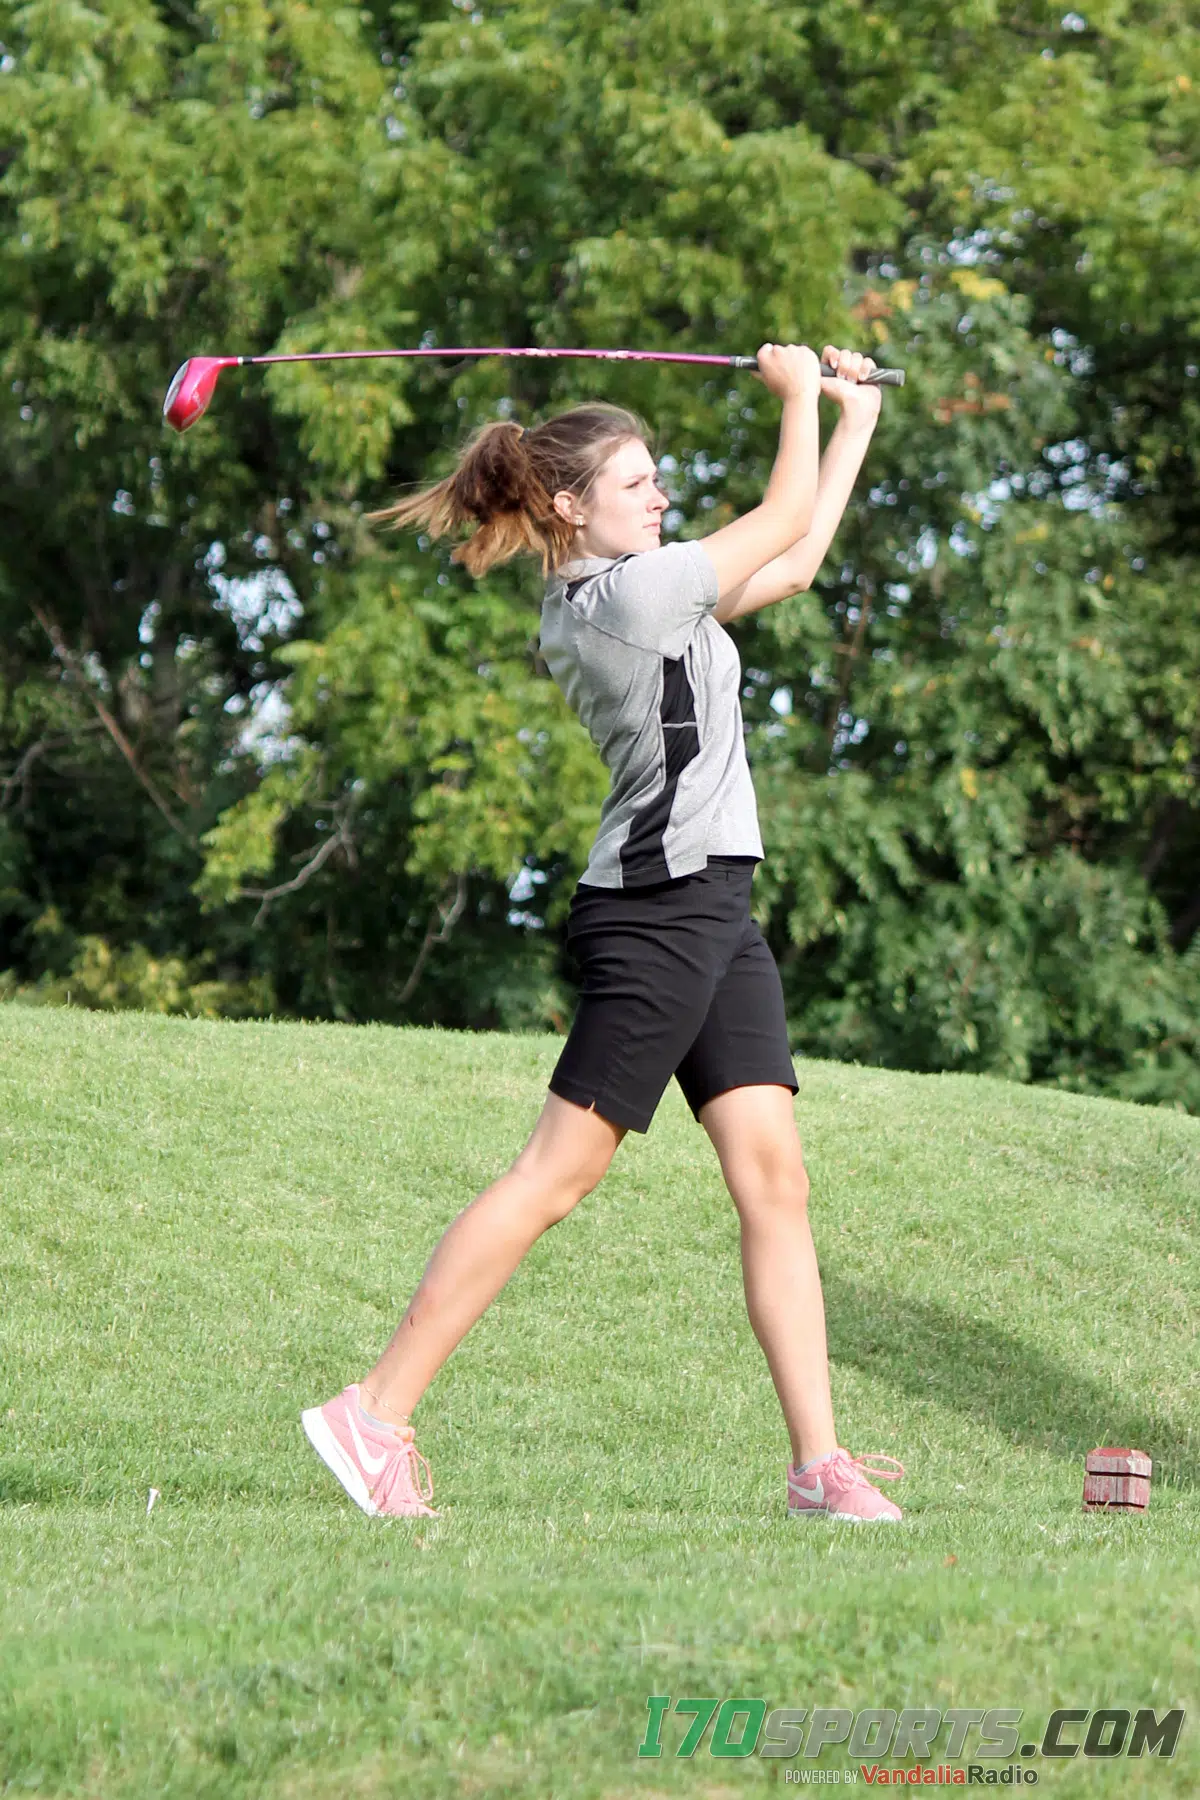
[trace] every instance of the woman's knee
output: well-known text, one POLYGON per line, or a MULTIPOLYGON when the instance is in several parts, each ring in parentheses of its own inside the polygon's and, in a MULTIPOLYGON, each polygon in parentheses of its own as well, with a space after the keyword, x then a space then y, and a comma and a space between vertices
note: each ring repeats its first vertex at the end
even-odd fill
POLYGON ((546 1222, 552 1224, 563 1218, 601 1182, 611 1162, 614 1147, 601 1145, 575 1148, 571 1154, 549 1154, 544 1147, 540 1151, 531 1141, 513 1163, 509 1174, 524 1187, 531 1206, 544 1215, 546 1222))
POLYGON ((531 1137, 512 1165, 512 1172, 543 1197, 549 1212, 562 1218, 601 1182, 624 1135, 624 1130, 596 1113, 550 1094, 531 1137))
POLYGON ((731 1172, 728 1184, 737 1209, 744 1221, 765 1221, 802 1218, 807 1214, 810 1189, 809 1179, 802 1160, 798 1157, 758 1159, 731 1172))
POLYGON ((590 1193, 602 1178, 605 1169, 595 1164, 576 1164, 563 1168, 518 1157, 508 1172, 522 1198, 522 1203, 539 1229, 544 1230, 564 1220, 578 1203, 590 1193))

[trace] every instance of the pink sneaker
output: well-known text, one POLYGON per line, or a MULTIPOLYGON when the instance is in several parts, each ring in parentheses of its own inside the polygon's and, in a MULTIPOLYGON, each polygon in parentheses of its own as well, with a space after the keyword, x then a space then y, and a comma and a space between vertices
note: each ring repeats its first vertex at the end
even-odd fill
POLYGON ((381 1428, 365 1423, 359 1415, 359 1386, 353 1383, 323 1406, 304 1411, 300 1416, 310 1443, 356 1504, 368 1515, 437 1517, 428 1502, 433 1498, 433 1484, 427 1462, 416 1449, 412 1426, 381 1428), (428 1490, 422 1489, 417 1465, 423 1470, 428 1490))
POLYGON ((851 1458, 847 1451, 839 1447, 799 1473, 793 1465, 788 1466, 788 1516, 811 1516, 822 1514, 832 1518, 857 1522, 883 1520, 896 1523, 903 1518, 901 1510, 866 1479, 867 1474, 886 1481, 900 1479, 905 1473, 903 1465, 893 1458, 884 1456, 873 1459, 894 1464, 892 1470, 871 1466, 871 1458, 851 1458))

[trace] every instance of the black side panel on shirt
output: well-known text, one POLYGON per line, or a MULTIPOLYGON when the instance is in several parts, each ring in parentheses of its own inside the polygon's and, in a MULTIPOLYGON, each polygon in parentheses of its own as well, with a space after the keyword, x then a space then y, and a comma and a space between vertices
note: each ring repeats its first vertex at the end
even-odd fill
POLYGON ((700 750, 693 691, 689 683, 684 659, 662 659, 663 675, 660 714, 664 744, 664 782, 660 792, 635 814, 619 855, 623 887, 635 887, 670 880, 663 841, 681 774, 700 750))

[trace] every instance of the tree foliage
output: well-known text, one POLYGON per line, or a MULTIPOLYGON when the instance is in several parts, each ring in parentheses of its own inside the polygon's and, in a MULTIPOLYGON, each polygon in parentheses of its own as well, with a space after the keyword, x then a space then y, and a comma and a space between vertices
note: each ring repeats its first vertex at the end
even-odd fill
POLYGON ((886 402, 855 496, 812 589, 735 626, 766 852, 755 903, 782 967, 796 1051, 910 1068, 969 1070, 1200 1110, 1200 622, 1197 618, 1200 49, 1187 15, 1105 0, 1082 16, 1034 4, 772 6, 761 0, 340 6, 324 0, 0 1, 0 454, 0 960, 9 992, 87 1002, 562 1030, 572 1004, 557 931, 598 817, 604 771, 537 660, 537 573, 509 568, 476 585, 427 544, 371 534, 361 516, 400 485, 445 472, 465 432, 498 413, 529 419, 597 393, 652 419, 681 535, 699 534, 757 500, 771 460, 776 409, 754 378, 647 366, 492 362, 303 364, 227 373, 205 421, 180 439, 160 427, 161 393, 184 354, 427 343, 610 344, 751 351, 763 338, 858 344, 909 373, 886 402))

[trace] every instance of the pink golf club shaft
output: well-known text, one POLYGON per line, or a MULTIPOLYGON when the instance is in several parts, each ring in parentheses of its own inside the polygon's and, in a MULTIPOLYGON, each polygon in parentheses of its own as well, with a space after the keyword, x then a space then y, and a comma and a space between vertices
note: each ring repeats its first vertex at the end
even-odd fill
MULTIPOLYGON (((493 346, 284 353, 249 356, 191 358, 180 367, 171 383, 163 406, 164 420, 177 431, 185 431, 201 417, 209 405, 219 375, 223 368, 304 361, 409 358, 519 357, 536 359, 587 358, 610 361, 646 361, 716 366, 752 371, 758 368, 756 357, 750 356, 632 350, 493 346)), ((865 384, 903 386, 905 377, 902 369, 877 369, 865 378, 865 384)), ((833 378, 837 371, 822 362, 821 374, 833 378)))

